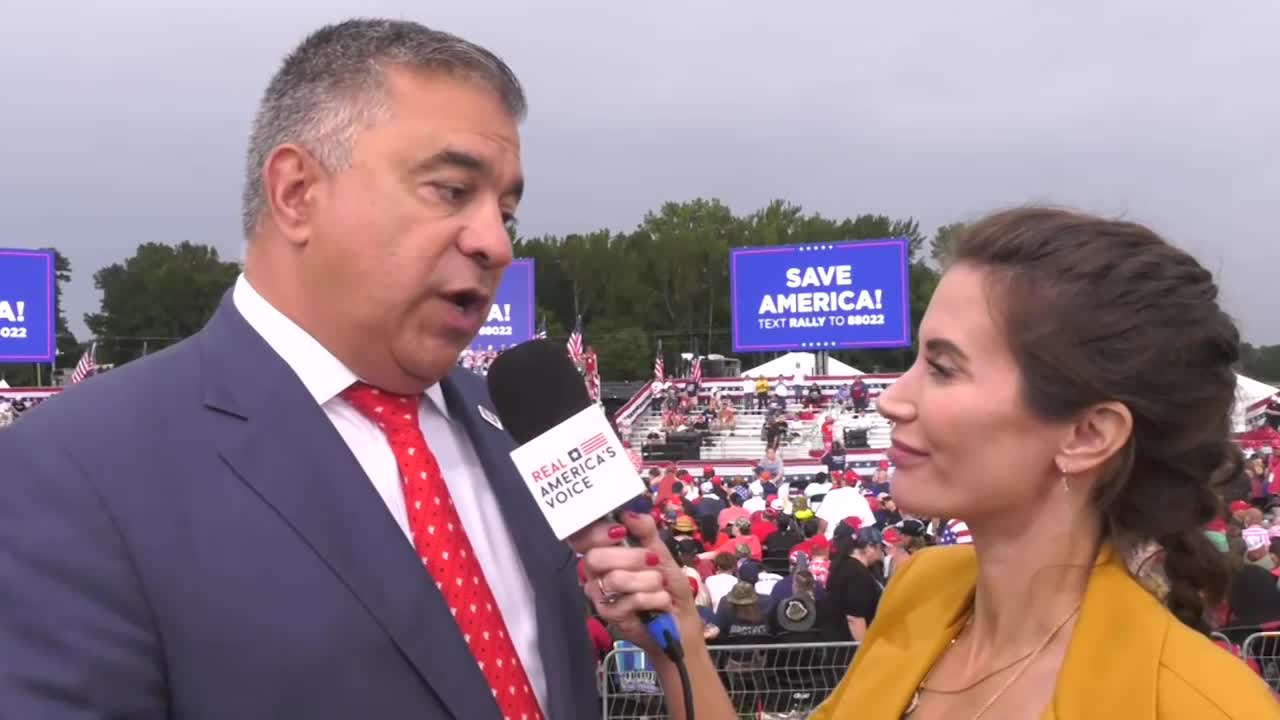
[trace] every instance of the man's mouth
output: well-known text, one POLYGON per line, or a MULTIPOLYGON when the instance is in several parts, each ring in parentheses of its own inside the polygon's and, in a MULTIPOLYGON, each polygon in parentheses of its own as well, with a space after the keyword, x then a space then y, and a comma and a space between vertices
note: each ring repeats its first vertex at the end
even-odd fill
POLYGON ((489 302, 488 295, 476 288, 465 288, 444 292, 443 297, 455 306, 461 313, 482 313, 489 302))

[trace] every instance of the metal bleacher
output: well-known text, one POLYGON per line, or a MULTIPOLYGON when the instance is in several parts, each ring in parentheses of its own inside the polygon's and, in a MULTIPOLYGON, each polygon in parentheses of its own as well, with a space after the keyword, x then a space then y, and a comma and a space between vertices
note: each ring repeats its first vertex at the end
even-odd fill
MULTIPOLYGON (((738 410, 736 430, 728 431, 714 431, 706 435, 702 442, 700 460, 756 460, 764 456, 765 442, 762 435, 764 412, 760 410, 743 410, 737 398, 732 397, 738 410)), ((779 448, 784 461, 810 460, 815 452, 823 448, 820 426, 826 414, 834 411, 829 408, 823 408, 816 411, 812 420, 792 420, 787 438, 779 448)), ((843 429, 848 427, 867 430, 867 447, 880 450, 889 446, 890 423, 872 410, 860 415, 847 411, 836 411, 835 439, 843 438, 843 429)), ((641 447, 649 433, 661 433, 661 411, 655 404, 638 415, 632 425, 629 437, 633 447, 641 447)), ((802 408, 792 400, 787 406, 787 413, 797 415, 802 408)))

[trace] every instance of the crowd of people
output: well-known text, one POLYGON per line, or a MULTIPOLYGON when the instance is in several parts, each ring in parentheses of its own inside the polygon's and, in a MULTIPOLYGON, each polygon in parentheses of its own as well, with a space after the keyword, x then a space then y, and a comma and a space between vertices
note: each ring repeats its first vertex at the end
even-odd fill
POLYGON ((1205 530, 1207 536, 1217 549, 1226 554, 1232 565, 1233 579, 1226 603, 1216 613, 1216 624, 1234 637, 1240 637, 1253 628, 1280 629, 1280 458, 1269 445, 1245 455, 1241 466, 1227 485, 1224 499, 1227 509, 1224 517, 1214 520, 1205 530))
POLYGON ((705 637, 715 641, 849 642, 859 640, 874 617, 880 593, 889 577, 913 552, 931 545, 969 542, 962 522, 902 516, 891 496, 890 465, 883 461, 870 478, 836 465, 805 480, 790 480, 772 448, 749 476, 722 477, 706 466, 699 477, 673 465, 647 470, 647 492, 629 506, 630 511, 652 513, 673 556, 683 565, 705 622, 705 637))
POLYGON ((458 365, 479 375, 487 375, 489 369, 498 356, 507 347, 496 348, 491 345, 484 349, 474 348, 467 348, 460 353, 457 361, 458 365))
MULTIPOLYGON (((711 646, 860 642, 875 618, 880 597, 889 579, 919 550, 936 545, 966 544, 972 541, 965 523, 954 519, 913 517, 900 512, 892 497, 892 466, 883 460, 868 478, 849 468, 847 455, 838 440, 829 440, 822 462, 828 470, 800 479, 789 475, 773 444, 748 476, 722 477, 709 465, 697 476, 672 464, 645 471, 647 492, 632 503, 629 510, 652 514, 671 553, 683 568, 702 618, 704 637, 711 646)), ((1241 640, 1260 629, 1280 629, 1280 455, 1267 445, 1244 454, 1234 477, 1224 484, 1223 515, 1204 527, 1205 536, 1227 557, 1234 572, 1226 602, 1212 611, 1212 629, 1230 637, 1229 650, 1239 653, 1241 640)), ((731 402, 716 395, 700 408, 693 393, 675 391, 668 395, 659 412, 713 415, 731 402)), ((601 660, 615 647, 602 623, 592 616, 588 621, 601 660)), ((759 672, 769 672, 767 652, 749 657, 759 672)), ((1276 675, 1277 668, 1254 665, 1256 670, 1276 675)), ((820 686, 830 678, 815 678, 820 686)))
POLYGON ((14 422, 25 412, 39 405, 44 398, 40 397, 21 396, 10 398, 0 398, 0 427, 8 426, 14 422))
MULTIPOLYGON (((839 425, 862 434, 861 446, 866 446, 865 433, 874 421, 868 411, 873 395, 870 387, 860 378, 839 385, 834 393, 826 393, 817 382, 802 383, 803 375, 799 371, 790 382, 786 378, 746 377, 741 390, 719 387, 708 390, 691 380, 654 383, 651 389, 653 395, 651 406, 661 417, 656 431, 648 434, 644 443, 666 443, 673 437, 696 436, 703 441, 715 434, 734 435, 739 429, 739 413, 744 412, 762 413, 762 421, 759 427, 759 439, 767 448, 778 449, 796 443, 821 440, 822 452, 844 459, 839 425)), ((630 435, 630 426, 619 426, 624 435, 630 435)), ((822 464, 829 464, 825 456, 822 464)))

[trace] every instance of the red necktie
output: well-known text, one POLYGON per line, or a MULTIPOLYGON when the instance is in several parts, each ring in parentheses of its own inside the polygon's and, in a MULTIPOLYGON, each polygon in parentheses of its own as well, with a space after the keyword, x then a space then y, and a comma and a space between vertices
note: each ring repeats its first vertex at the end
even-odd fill
POLYGON ((418 420, 419 396, 395 395, 358 382, 342 393, 343 398, 382 429, 393 451, 400 473, 413 545, 427 571, 444 598, 479 667, 488 682, 505 720, 542 720, 541 711, 487 581, 464 530, 437 461, 426 442, 418 420))

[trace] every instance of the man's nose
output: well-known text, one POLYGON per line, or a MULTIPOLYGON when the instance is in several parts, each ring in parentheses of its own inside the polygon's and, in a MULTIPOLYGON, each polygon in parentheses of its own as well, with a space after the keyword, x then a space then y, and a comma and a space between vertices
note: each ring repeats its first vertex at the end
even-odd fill
POLYGON ((479 209, 469 224, 464 228, 460 242, 461 251, 468 256, 480 259, 486 268, 501 269, 509 265, 513 259, 513 249, 511 237, 501 209, 495 203, 490 206, 479 209))

